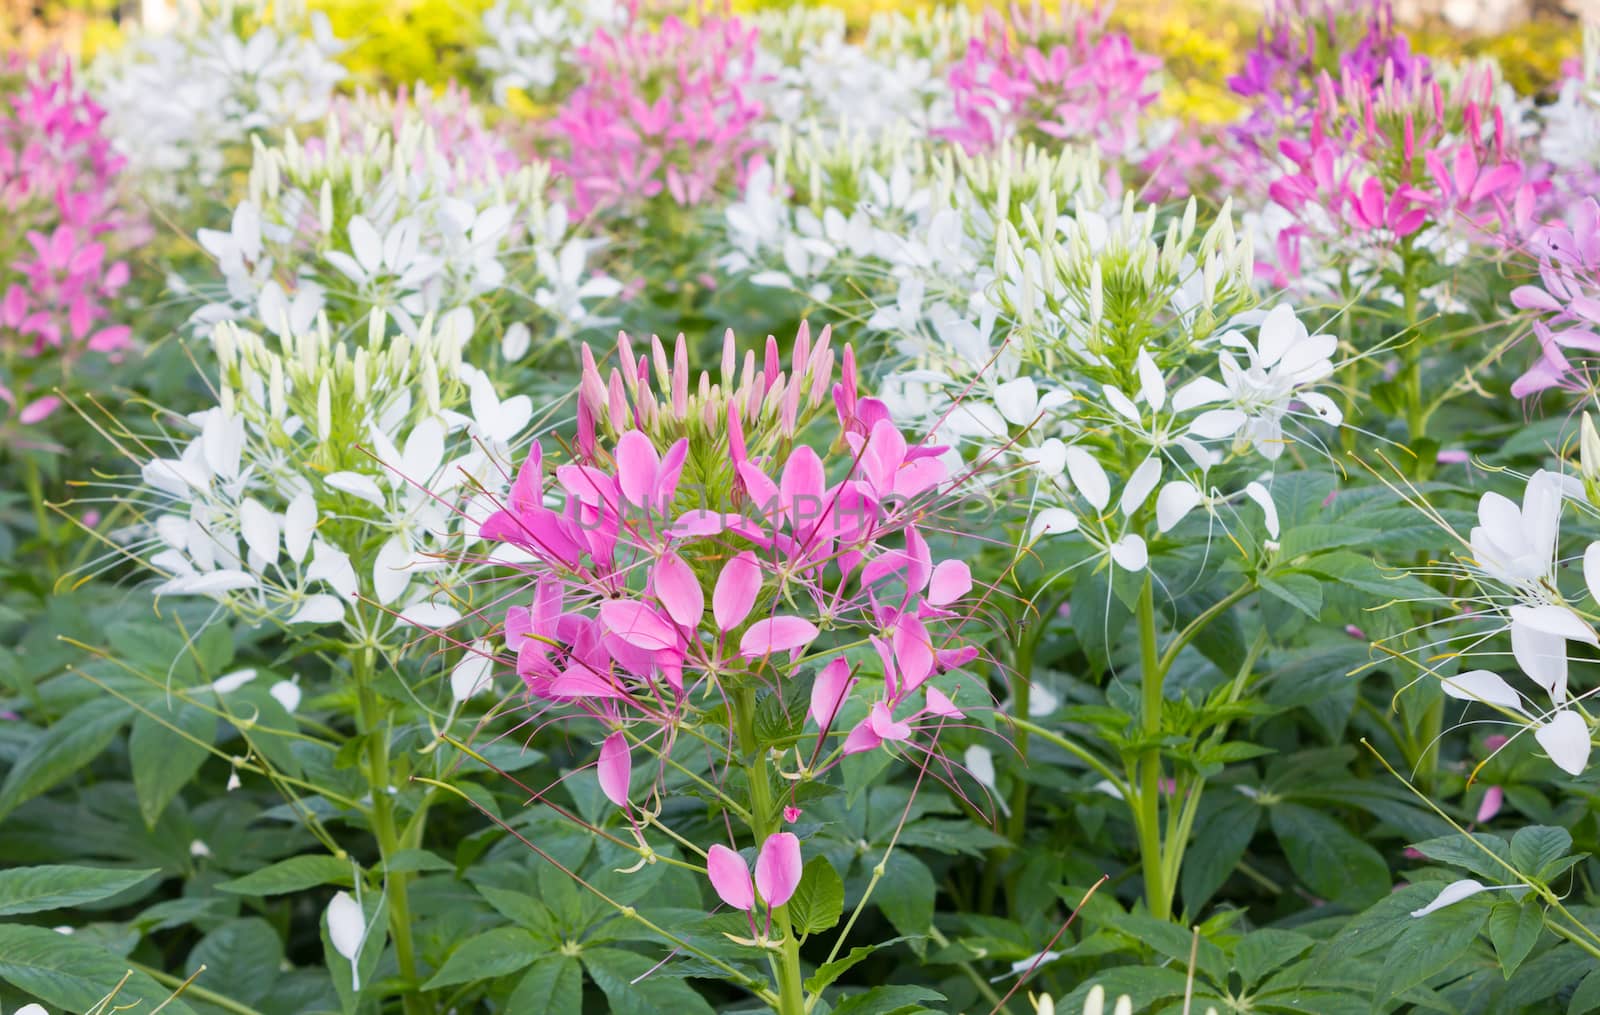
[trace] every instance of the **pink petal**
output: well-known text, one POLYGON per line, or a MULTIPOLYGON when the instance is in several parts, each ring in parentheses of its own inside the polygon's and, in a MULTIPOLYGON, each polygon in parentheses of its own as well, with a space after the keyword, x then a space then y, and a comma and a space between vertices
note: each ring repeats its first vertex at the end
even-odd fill
POLYGON ((1476 814, 1476 821, 1481 824, 1491 821, 1498 813, 1502 807, 1504 796, 1503 789, 1499 786, 1490 786, 1484 796, 1476 814))
POLYGON ((971 590, 972 584, 970 569, 966 562, 953 559, 941 562, 934 568, 927 598, 929 603, 936 606, 945 606, 962 598, 971 590))
POLYGON ((39 398, 23 408, 18 416, 19 422, 25 425, 29 425, 42 421, 54 413, 61 403, 61 399, 53 394, 39 398))
POLYGON ((597 765, 599 784, 606 797, 617 807, 627 806, 631 767, 631 751, 624 734, 618 730, 607 737, 602 746, 597 765))
POLYGON ((801 878, 802 866, 799 840, 792 832, 778 832, 768 837, 761 849, 755 867, 755 885, 763 900, 771 907, 782 906, 791 898, 801 878))
POLYGON ((719 630, 727 632, 740 625, 750 613, 761 585, 761 573, 759 565, 753 553, 744 551, 729 560, 719 576, 713 592, 713 616, 719 630))
POLYGON ((779 616, 758 621, 749 628, 741 639, 740 654, 746 658, 756 658, 774 653, 805 647, 821 633, 815 625, 801 618, 789 616, 779 616))
POLYGON ((887 704, 881 700, 873 704, 867 721, 874 733, 883 740, 903 741, 909 738, 911 731, 909 723, 895 721, 887 704))
POLYGON ((600 620, 607 630, 628 644, 642 649, 654 651, 677 647, 678 636, 672 625, 646 604, 631 600, 615 600, 604 603, 600 609, 600 620))
POLYGON ((868 752, 877 748, 883 743, 883 739, 872 729, 870 720, 864 720, 851 730, 843 745, 842 750, 845 755, 868 752))
POLYGON ((855 683, 848 661, 842 656, 834 659, 820 670, 814 680, 811 694, 810 713, 819 728, 825 730, 829 728, 855 683))
POLYGON ((681 626, 692 631, 697 627, 704 612, 704 596, 699 582, 690 566, 678 554, 667 552, 659 559, 652 570, 652 583, 655 594, 671 618, 681 626))
POLYGON ((617 468, 617 478, 625 498, 635 506, 654 507, 660 458, 647 437, 638 431, 630 430, 618 440, 615 452, 617 468))
POLYGON ((903 682, 898 692, 904 694, 916 688, 932 673, 935 659, 930 637, 925 627, 917 617, 910 613, 904 613, 896 620, 893 641, 893 650, 896 663, 903 682))
POLYGON ((742 857, 736 852, 719 843, 710 847, 707 856, 707 872, 713 888, 724 903, 736 909, 747 911, 754 906, 754 894, 749 869, 742 857))
POLYGON ((953 703, 949 697, 936 688, 930 686, 926 692, 926 712, 938 716, 948 718, 965 718, 964 714, 953 703))

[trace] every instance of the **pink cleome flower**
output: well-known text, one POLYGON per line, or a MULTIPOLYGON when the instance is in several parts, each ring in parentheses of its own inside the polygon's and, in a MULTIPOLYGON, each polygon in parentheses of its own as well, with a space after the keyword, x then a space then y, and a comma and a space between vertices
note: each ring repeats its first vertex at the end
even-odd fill
POLYGON ((130 345, 131 329, 117 320, 116 296, 129 280, 129 267, 112 252, 134 239, 139 227, 117 205, 116 182, 124 164, 101 129, 105 111, 76 83, 69 62, 51 58, 28 64, 15 57, 0 72, 0 205, 8 219, 0 244, 0 343, 15 374, 0 377, 0 398, 25 425, 47 418, 59 404, 59 398, 38 392, 55 383, 43 374, 65 371, 84 352, 115 355, 130 345))

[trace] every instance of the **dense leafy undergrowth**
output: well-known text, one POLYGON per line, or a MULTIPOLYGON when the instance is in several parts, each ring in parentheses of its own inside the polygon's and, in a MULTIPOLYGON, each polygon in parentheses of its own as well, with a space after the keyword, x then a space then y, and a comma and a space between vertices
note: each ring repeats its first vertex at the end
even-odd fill
POLYGON ((210 12, 72 64, 55 56, 6 64, 0 132, 0 454, 12 479, 0 501, 0 1007, 82 1012, 1000 1012, 1119 1011, 1583 1013, 1600 1007, 1589 709, 1600 638, 1600 454, 1587 361, 1600 340, 1600 34, 1549 89, 1523 93, 1493 63, 1414 49, 1382 4, 1276 9, 1201 118, 1186 74, 1092 10, 880 14, 863 29, 820 7, 727 15, 506 0, 470 17, 471 45, 425 47, 459 79, 447 87, 372 87, 369 39, 286 5, 210 12))

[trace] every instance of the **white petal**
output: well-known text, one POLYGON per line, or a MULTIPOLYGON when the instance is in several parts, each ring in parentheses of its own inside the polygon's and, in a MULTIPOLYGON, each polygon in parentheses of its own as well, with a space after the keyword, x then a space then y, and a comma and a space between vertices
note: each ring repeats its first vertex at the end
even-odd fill
POLYGON ((1102 389, 1103 394, 1108 404, 1118 413, 1133 422, 1140 422, 1141 415, 1135 403, 1125 394, 1116 387, 1106 384, 1102 389))
POLYGON ((1035 517, 1030 529, 1031 538, 1036 540, 1047 534, 1052 535, 1075 531, 1078 526, 1078 517, 1069 510, 1058 508, 1050 508, 1039 511, 1035 517))
POLYGON ((384 495, 376 482, 371 476, 356 472, 344 471, 330 474, 323 478, 325 483, 334 489, 344 492, 380 507, 385 503, 384 495))
POLYGON ((1579 775, 1585 769, 1591 749, 1590 733, 1586 722, 1578 713, 1564 709, 1535 731, 1535 739, 1559 768, 1571 775, 1579 775))
POLYGON ((342 891, 336 893, 327 908, 327 919, 329 938, 335 949, 340 955, 353 962, 360 951, 366 932, 366 920, 361 906, 349 893, 342 891))
POLYGON ((1172 407, 1174 412, 1183 412, 1196 407, 1225 400, 1229 397, 1228 389, 1221 382, 1209 377, 1200 377, 1188 383, 1172 395, 1172 407))
POLYGON ((345 602, 337 596, 326 594, 315 594, 306 598, 295 614, 290 617, 288 623, 293 624, 316 624, 335 623, 341 621, 345 614, 345 602))
POLYGON ((1167 392, 1166 385, 1160 370, 1145 349, 1140 349, 1136 363, 1141 383, 1141 395, 1154 411, 1160 411, 1165 403, 1167 392))
POLYGON ((488 642, 479 642, 468 651, 452 670, 451 679, 452 698, 457 702, 465 701, 475 694, 488 689, 492 686, 493 658, 489 653, 488 642))
POLYGON ((435 417, 418 422, 406 441, 403 454, 398 465, 398 474, 395 478, 398 484, 415 483, 427 485, 443 463, 445 431, 443 423, 435 417))
POLYGON ((969 772, 977 782, 990 789, 996 788, 997 782, 992 752, 979 745, 973 745, 968 747, 964 755, 964 763, 969 772))
POLYGON ((297 563, 303 561, 318 519, 316 503, 311 494, 303 491, 292 499, 285 512, 283 532, 284 545, 290 559, 297 563))
POLYGON ((456 609, 446 604, 429 602, 419 602, 408 607, 400 613, 400 619, 414 626, 435 629, 445 628, 457 622, 461 616, 456 609))
POLYGON ((1260 482, 1252 482, 1245 487, 1245 494, 1258 504, 1263 509, 1265 527, 1269 538, 1276 540, 1280 534, 1280 524, 1277 510, 1269 492, 1260 482))
POLYGON ((1159 532, 1165 533, 1170 530, 1201 502, 1201 495, 1198 489, 1187 480, 1180 480, 1166 484, 1157 496, 1156 512, 1159 532))
POLYGON ((1188 433, 1206 439, 1219 439, 1231 437, 1247 422, 1247 416, 1242 411, 1235 409, 1214 409, 1203 412, 1191 422, 1188 433))
POLYGON ((1501 677, 1488 670, 1474 670, 1441 679, 1444 694, 1456 699, 1482 702, 1522 711, 1520 695, 1501 677))
POLYGON ((1143 505, 1159 482, 1162 472, 1163 464, 1160 458, 1152 455, 1136 468, 1126 484, 1120 499, 1120 507, 1125 516, 1131 516, 1143 505))
POLYGON ((386 541, 376 556, 372 577, 374 592, 379 603, 386 606, 398 600, 411 583, 412 575, 411 570, 412 556, 403 539, 395 535, 386 541))
POLYGON ((356 215, 351 218, 348 229, 351 250, 365 275, 369 277, 377 273, 382 266, 382 241, 375 229, 362 215, 356 215))
POLYGON ((1111 558, 1117 565, 1130 572, 1142 571, 1148 563, 1148 552, 1144 540, 1135 533, 1124 536, 1112 544, 1108 549, 1111 558))
POLYGON ((1340 425, 1343 420, 1342 412, 1332 399, 1320 392, 1308 391, 1299 391, 1296 396, 1322 420, 1334 425, 1340 425))
POLYGON ((1422 917, 1489 889, 1475 879, 1463 879, 1451 883, 1441 890, 1432 902, 1421 908, 1410 913, 1411 917, 1422 917))
POLYGON ((1037 413, 1038 401, 1037 389, 1032 379, 1027 377, 1020 377, 1000 385, 996 388, 994 396, 995 406, 1010 423, 1019 426, 1027 426, 1033 423, 1037 413))
POLYGON ((1566 701, 1568 674, 1567 639, 1526 625, 1513 622, 1511 626, 1511 642, 1513 654, 1522 671, 1549 694, 1554 704, 1560 705, 1566 701))
POLYGON ((1098 510, 1104 510, 1109 501, 1110 493, 1109 481, 1103 468, 1090 452, 1079 446, 1074 445, 1066 449, 1066 467, 1073 483, 1088 501, 1098 510))
POLYGON ((1595 631, 1574 612, 1568 608, 1551 604, 1532 607, 1519 605, 1510 608, 1509 614, 1512 625, 1521 624, 1543 633, 1559 636, 1566 639, 1581 641, 1591 645, 1600 646, 1595 631))
POLYGON ((280 518, 268 510, 253 498, 247 498, 240 506, 240 531, 249 551, 266 566, 278 561, 280 518))
POLYGON ((256 669, 242 669, 220 677, 211 684, 211 689, 219 694, 226 694, 234 691, 254 680, 257 674, 256 669))
POLYGON ((1589 545, 1585 552, 1583 562, 1583 571, 1586 584, 1591 595, 1600 603, 1600 541, 1589 545))
POLYGON ((343 599, 352 600, 356 597, 357 579, 347 553, 318 540, 313 542, 312 561, 306 572, 307 581, 325 580, 343 599))
POLYGON ((302 699, 302 692, 298 685, 290 681, 277 681, 269 690, 270 695, 279 702, 285 710, 291 713, 295 712, 302 699))
POLYGON ((1066 465, 1066 446, 1060 439, 1051 437, 1047 439, 1038 448, 1023 448, 1019 450, 1019 455, 1028 462, 1042 475, 1048 478, 1053 478, 1061 475, 1066 465))

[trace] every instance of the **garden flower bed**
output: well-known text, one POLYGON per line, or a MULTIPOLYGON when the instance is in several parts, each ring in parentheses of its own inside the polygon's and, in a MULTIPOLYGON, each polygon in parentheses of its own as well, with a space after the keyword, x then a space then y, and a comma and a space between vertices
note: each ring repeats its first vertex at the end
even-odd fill
POLYGON ((13 478, 0 509, 0 1010, 193 1013, 689 1012, 1588 1012, 1600 1007, 1591 751, 1600 623, 1600 445, 1590 353, 1600 351, 1600 28, 1552 34, 1570 56, 1511 61, 1517 42, 1407 33, 1380 0, 1156 17, 1149 9, 669 10, 594 2, 503 1, 385 13, 332 4, 193 11, 73 55, 13 53, 0 74, 0 455, 13 478))

